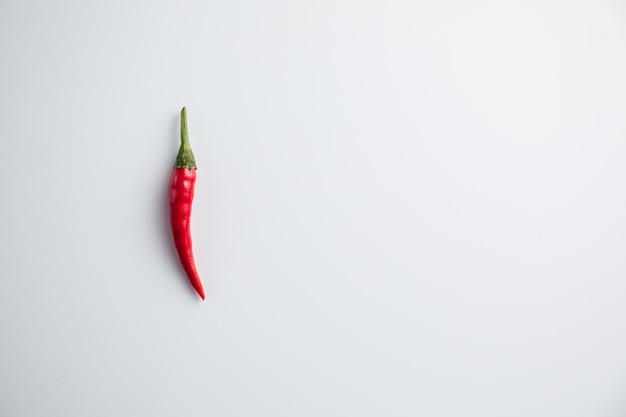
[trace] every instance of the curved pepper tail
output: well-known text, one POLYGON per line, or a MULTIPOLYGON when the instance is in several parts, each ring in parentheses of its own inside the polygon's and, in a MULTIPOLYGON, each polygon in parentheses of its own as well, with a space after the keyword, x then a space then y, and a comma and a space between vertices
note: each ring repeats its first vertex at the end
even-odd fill
POLYGON ((197 286, 199 287, 195 287, 195 289, 199 296, 200 296, 202 300, 205 300, 205 296, 204 291, 201 285, 197 286))

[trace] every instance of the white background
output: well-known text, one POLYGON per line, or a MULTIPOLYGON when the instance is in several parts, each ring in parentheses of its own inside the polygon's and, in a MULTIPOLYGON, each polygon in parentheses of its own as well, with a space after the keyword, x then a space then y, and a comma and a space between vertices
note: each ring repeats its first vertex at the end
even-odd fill
POLYGON ((626 409, 626 4, 607 0, 467 1, 40 1, 1 0, 0 9, 0 417, 158 416, 273 417, 339 416, 622 417, 626 409), (197 263, 208 297, 203 303, 188 285, 175 256, 168 226, 166 191, 178 144, 178 117, 181 106, 188 106, 191 143, 199 166, 192 226, 197 263))

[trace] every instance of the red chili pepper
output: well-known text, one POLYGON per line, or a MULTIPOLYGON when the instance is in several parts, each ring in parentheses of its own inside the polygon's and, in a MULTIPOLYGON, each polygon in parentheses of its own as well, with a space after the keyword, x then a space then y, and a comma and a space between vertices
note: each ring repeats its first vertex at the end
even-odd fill
POLYGON ((204 301, 204 290, 196 269, 192 248, 192 241, 190 231, 190 218, 196 178, 196 165, 194 156, 189 144, 186 115, 186 110, 183 106, 181 113, 181 144, 169 185, 170 223, 176 249, 183 268, 191 284, 204 301))

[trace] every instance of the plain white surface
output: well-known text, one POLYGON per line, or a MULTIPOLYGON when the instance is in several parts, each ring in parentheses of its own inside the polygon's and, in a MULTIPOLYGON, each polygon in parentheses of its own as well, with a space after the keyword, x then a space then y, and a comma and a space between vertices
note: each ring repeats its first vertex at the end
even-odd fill
POLYGON ((260 1, 1 1, 0 6, 0 175, 0 417, 73 416, 339 416, 622 417, 626 411, 626 76, 626 6, 620 1, 355 1, 260 1), (178 111, 188 106, 190 137, 199 167, 192 226, 197 263, 209 297, 202 303, 187 284, 174 255, 167 222, 166 187, 178 145, 178 111))

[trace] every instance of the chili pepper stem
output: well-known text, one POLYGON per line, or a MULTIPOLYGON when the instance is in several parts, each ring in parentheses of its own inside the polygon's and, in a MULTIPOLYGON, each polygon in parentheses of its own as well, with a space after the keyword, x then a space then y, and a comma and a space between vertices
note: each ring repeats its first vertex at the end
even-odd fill
POLYGON ((181 139, 181 143, 174 168, 181 168, 185 167, 191 169, 196 169, 195 158, 189 144, 188 132, 187 123, 187 116, 186 109, 184 106, 181 111, 181 120, 180 129, 181 139))

